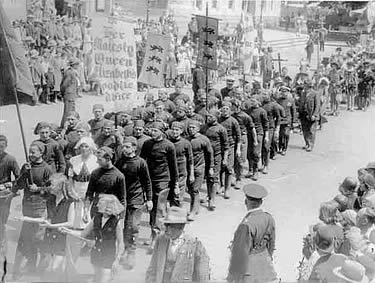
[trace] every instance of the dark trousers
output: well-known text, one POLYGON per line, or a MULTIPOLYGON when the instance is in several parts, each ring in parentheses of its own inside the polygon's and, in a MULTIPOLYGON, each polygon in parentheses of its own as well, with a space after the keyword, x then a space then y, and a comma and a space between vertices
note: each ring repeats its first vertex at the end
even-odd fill
POLYGON ((261 157, 261 153, 263 142, 263 135, 257 135, 258 145, 254 146, 253 138, 251 138, 251 143, 249 139, 248 146, 248 157, 249 167, 249 171, 253 170, 256 171, 258 170, 258 164, 261 157))
MULTIPOLYGON (((272 158, 276 155, 279 150, 279 139, 276 134, 276 128, 275 130, 272 141, 271 142, 270 154, 270 158, 272 158)), ((279 129, 278 136, 280 135, 280 131, 279 129)))
POLYGON ((280 126, 279 143, 279 149, 282 151, 286 151, 288 148, 289 141, 290 135, 290 126, 287 124, 283 124, 281 125, 280 126))
POLYGON ((136 250, 136 245, 139 233, 139 229, 141 221, 142 213, 142 206, 128 206, 126 210, 126 215, 124 221, 124 228, 123 233, 125 248, 127 250, 133 252, 136 250))
POLYGON ((324 51, 325 49, 325 42, 324 41, 320 41, 319 44, 320 51, 324 51))
POLYGON ((76 104, 74 99, 68 99, 64 98, 64 105, 63 116, 61 122, 61 127, 64 127, 65 121, 66 123, 68 113, 71 111, 76 111, 76 104))
MULTIPOLYGON (((241 138, 241 143, 240 148, 241 154, 239 158, 235 153, 234 162, 234 170, 236 178, 236 180, 240 180, 242 174, 243 168, 247 158, 248 142, 248 138, 246 133, 242 133, 241 138)), ((237 147, 235 150, 236 153, 237 149, 237 147)))
POLYGON ((262 164, 263 166, 267 166, 269 165, 270 151, 272 142, 274 138, 274 130, 276 129, 269 129, 268 134, 269 132, 269 138, 267 144, 263 139, 262 150, 262 164))
POLYGON ((214 174, 210 176, 207 176, 207 189, 208 199, 211 200, 215 198, 216 191, 214 190, 218 189, 215 187, 219 186, 220 182, 220 175, 222 164, 222 157, 221 152, 218 154, 216 154, 215 153, 213 162, 214 162, 213 172, 214 174))
POLYGON ((191 195, 189 196, 194 196, 198 195, 203 183, 204 178, 205 174, 205 166, 200 166, 196 168, 194 168, 194 174, 195 180, 193 183, 189 183, 188 181, 188 193, 191 195))
POLYGON ((315 121, 310 121, 306 119, 301 119, 301 125, 304 138, 306 145, 309 146, 313 147, 315 143, 316 130, 317 126, 317 122, 315 121))
POLYGON ((152 181, 153 199, 152 197, 153 204, 153 208, 150 213, 150 224, 152 232, 153 237, 154 237, 158 234, 159 234, 162 229, 162 223, 160 222, 160 218, 164 217, 166 215, 167 209, 167 200, 169 192, 169 182, 163 181, 152 181))
MULTIPOLYGON (((175 206, 182 206, 182 204, 184 200, 184 196, 186 191, 187 185, 187 176, 185 175, 181 176, 179 176, 179 185, 180 193, 178 197, 178 201, 179 202, 175 201, 177 205, 175 206)), ((171 205, 172 207, 172 202, 171 205)))

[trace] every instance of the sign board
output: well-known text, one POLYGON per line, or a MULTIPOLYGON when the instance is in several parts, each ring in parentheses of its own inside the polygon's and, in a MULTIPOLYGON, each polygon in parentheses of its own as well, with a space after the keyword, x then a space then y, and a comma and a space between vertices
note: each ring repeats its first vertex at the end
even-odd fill
POLYGON ((100 83, 105 102, 114 111, 124 110, 135 107, 143 103, 143 98, 141 99, 137 94, 137 80, 136 57, 136 48, 134 32, 134 25, 116 18, 103 16, 97 16, 93 21, 93 48, 94 78, 100 83))
POLYGON ((164 73, 165 63, 167 55, 170 49, 170 45, 171 39, 169 36, 158 34, 151 34, 151 33, 147 35, 146 54, 143 63, 142 70, 138 81, 156 87, 163 87, 164 73))
POLYGON ((198 27, 199 39, 199 45, 198 52, 197 65, 203 66, 209 69, 218 69, 217 60, 217 50, 218 28, 218 19, 214 18, 206 17, 197 15, 196 18, 198 27))

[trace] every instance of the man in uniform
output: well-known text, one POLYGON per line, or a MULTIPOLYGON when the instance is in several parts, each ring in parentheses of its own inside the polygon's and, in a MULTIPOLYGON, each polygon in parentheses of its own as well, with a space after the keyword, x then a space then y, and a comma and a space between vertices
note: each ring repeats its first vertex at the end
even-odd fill
POLYGON ((320 101, 318 93, 312 89, 312 83, 308 83, 306 86, 306 90, 302 92, 302 95, 300 99, 299 108, 299 116, 301 121, 301 125, 304 138, 306 145, 302 148, 307 150, 305 151, 311 152, 314 146, 315 141, 315 137, 317 125, 317 121, 319 120, 320 106, 320 101))
POLYGON ((151 179, 153 196, 152 195, 153 207, 150 213, 151 239, 151 248, 153 248, 154 240, 161 230, 161 225, 158 217, 164 216, 166 212, 167 202, 170 189, 174 190, 175 195, 179 193, 178 188, 178 170, 175 146, 168 140, 163 135, 164 124, 159 122, 153 122, 150 126, 151 139, 145 141, 141 152, 140 157, 146 160, 148 166, 151 179))
POLYGON ((268 213, 263 211, 260 207, 263 203, 263 199, 267 196, 267 191, 263 186, 256 184, 248 184, 243 189, 246 197, 245 202, 248 212, 238 227, 235 233, 231 248, 231 257, 229 267, 229 273, 227 279, 228 282, 240 283, 277 282, 277 276, 272 262, 272 258, 275 247, 275 223, 273 217, 268 213))
POLYGON ((207 124, 202 127, 202 133, 207 136, 211 143, 213 150, 213 175, 207 177, 207 181, 208 209, 212 211, 216 209, 215 199, 216 193, 220 184, 219 176, 221 171, 222 166, 226 165, 228 160, 228 152, 229 148, 227 131, 222 125, 218 123, 218 119, 221 113, 217 110, 211 109, 207 115, 207 124))
POLYGON ((135 120, 134 123, 133 131, 133 135, 137 140, 137 144, 136 155, 139 155, 141 152, 143 145, 145 141, 150 139, 150 136, 144 134, 145 128, 145 122, 142 120, 135 120))
POLYGON ((241 154, 241 132, 240 127, 238 122, 235 118, 231 116, 231 110, 232 104, 229 102, 223 102, 221 110, 221 115, 218 121, 227 131, 229 148, 228 153, 228 157, 226 165, 222 167, 222 172, 224 175, 224 181, 223 179, 224 187, 224 198, 229 200, 229 192, 231 185, 232 177, 234 173, 234 164, 235 154, 238 158, 241 154))
POLYGON ((190 96, 182 92, 182 87, 183 87, 181 82, 176 82, 175 88, 175 92, 171 94, 170 95, 169 99, 176 105, 178 100, 182 100, 185 104, 186 103, 190 101, 190 96))
POLYGON ((199 212, 200 203, 199 190, 201 189, 205 176, 209 176, 213 175, 213 150, 209 139, 205 136, 199 133, 200 127, 200 123, 193 120, 189 122, 188 128, 189 136, 188 140, 190 141, 192 148, 193 157, 194 165, 194 175, 193 182, 188 182, 188 188, 191 200, 191 204, 190 213, 188 218, 190 221, 194 221, 196 216, 199 212))
POLYGON ((91 136, 93 139, 94 141, 100 135, 104 126, 104 122, 105 122, 108 120, 104 118, 104 106, 101 104, 96 104, 93 106, 93 110, 94 118, 88 121, 89 126, 90 124, 91 130, 91 136))
POLYGON ((234 78, 231 77, 226 80, 226 87, 222 88, 220 92, 223 100, 226 98, 224 97, 229 97, 229 93, 234 89, 234 80, 235 82, 234 78))

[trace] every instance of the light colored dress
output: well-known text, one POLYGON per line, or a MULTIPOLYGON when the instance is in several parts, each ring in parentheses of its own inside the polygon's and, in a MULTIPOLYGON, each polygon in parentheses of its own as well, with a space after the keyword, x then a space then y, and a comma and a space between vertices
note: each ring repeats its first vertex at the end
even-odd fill
POLYGON ((75 156, 70 159, 70 163, 71 165, 68 171, 68 177, 73 179, 73 184, 74 190, 77 194, 80 200, 75 203, 75 219, 73 228, 77 229, 81 229, 85 228, 87 224, 83 222, 84 205, 84 201, 91 173, 98 167, 97 161, 97 157, 93 154, 85 161, 83 161, 81 155, 75 156))

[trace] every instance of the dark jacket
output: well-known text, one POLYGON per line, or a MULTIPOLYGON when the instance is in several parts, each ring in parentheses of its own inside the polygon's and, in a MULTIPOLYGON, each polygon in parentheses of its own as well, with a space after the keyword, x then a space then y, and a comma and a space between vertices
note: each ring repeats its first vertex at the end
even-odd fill
POLYGON ((317 92, 313 90, 306 90, 308 91, 302 93, 300 100, 299 109, 300 119, 309 120, 307 121, 312 121, 312 117, 314 116, 316 121, 319 117, 320 113, 320 101, 319 96, 317 92))
POLYGON ((76 99, 78 95, 78 86, 77 75, 75 70, 71 68, 68 68, 64 73, 64 75, 61 82, 60 88, 62 97, 65 99, 72 100, 76 99))

